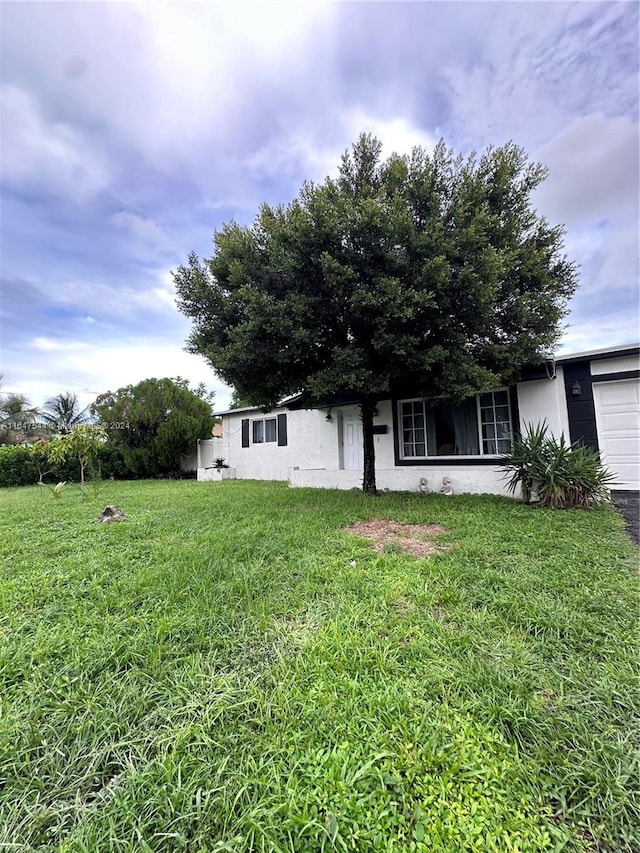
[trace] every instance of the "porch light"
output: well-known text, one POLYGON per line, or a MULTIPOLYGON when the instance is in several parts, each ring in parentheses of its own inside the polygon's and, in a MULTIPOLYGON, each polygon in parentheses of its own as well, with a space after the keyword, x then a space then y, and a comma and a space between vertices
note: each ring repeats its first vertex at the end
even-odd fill
POLYGON ((575 380, 572 385, 571 392, 572 396, 580 396, 582 391, 580 382, 577 380, 575 380))

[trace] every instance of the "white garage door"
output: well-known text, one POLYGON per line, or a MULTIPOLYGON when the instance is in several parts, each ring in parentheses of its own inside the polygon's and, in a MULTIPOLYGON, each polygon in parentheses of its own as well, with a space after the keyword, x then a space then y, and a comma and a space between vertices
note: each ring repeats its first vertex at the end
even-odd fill
POLYGON ((615 381, 593 382, 593 387, 598 440, 603 462, 617 477, 618 483, 614 484, 613 489, 636 490, 640 489, 640 379, 627 379, 615 381))

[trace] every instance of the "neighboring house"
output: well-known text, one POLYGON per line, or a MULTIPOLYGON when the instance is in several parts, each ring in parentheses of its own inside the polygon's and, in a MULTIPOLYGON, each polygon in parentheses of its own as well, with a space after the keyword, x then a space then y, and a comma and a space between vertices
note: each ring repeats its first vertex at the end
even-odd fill
MULTIPOLYGON (((640 489, 640 346, 634 345, 559 357, 544 364, 525 369, 518 385, 485 393, 456 405, 430 405, 409 393, 379 402, 374 423, 377 485, 379 489, 439 491, 446 476, 455 493, 506 493, 505 480, 498 457, 507 451, 510 435, 527 424, 545 421, 555 437, 562 433, 573 442, 580 440, 601 452, 603 462, 617 475, 619 489, 640 489)), ((222 456, 230 467, 228 475, 241 479, 287 480, 290 485, 347 489, 361 486, 363 462, 362 431, 358 405, 349 401, 313 409, 296 408, 295 397, 267 413, 255 407, 216 413, 222 420, 222 436, 197 443, 198 480, 213 479, 213 460, 222 456)))

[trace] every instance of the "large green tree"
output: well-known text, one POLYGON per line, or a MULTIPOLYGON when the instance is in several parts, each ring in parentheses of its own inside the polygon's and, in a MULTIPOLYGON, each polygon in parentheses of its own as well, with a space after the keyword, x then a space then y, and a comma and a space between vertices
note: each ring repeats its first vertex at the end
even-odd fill
POLYGON ((263 204, 253 225, 245 227, 233 221, 214 234, 215 256, 201 263, 194 252, 174 275, 181 311, 194 321, 187 349, 205 356, 221 378, 252 404, 271 407, 286 394, 302 392, 309 405, 328 401, 336 394, 349 394, 360 403, 363 426, 365 491, 376 492, 373 423, 376 403, 404 384, 429 401, 454 401, 516 381, 521 365, 533 361, 556 342, 567 301, 576 288, 576 269, 562 253, 564 228, 551 226, 532 208, 531 193, 547 175, 542 165, 529 163, 523 150, 510 143, 479 156, 457 157, 441 140, 431 155, 418 147, 408 156, 381 157, 381 142, 364 134, 342 158, 338 176, 319 185, 305 183, 294 202, 274 208, 263 204))
POLYGON ((210 405, 199 397, 196 393, 168 378, 158 379, 153 378, 99 396, 92 407, 92 411, 107 432, 109 444, 121 450, 126 465, 136 476, 158 476, 177 473, 183 456, 194 452, 197 439, 210 437, 213 420, 210 405))

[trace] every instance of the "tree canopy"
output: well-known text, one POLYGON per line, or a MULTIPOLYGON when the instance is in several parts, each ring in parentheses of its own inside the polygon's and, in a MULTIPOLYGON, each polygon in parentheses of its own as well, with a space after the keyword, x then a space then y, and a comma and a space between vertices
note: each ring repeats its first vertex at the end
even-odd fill
POLYGON ((31 405, 31 403, 25 395, 17 393, 10 392, 0 396, 0 444, 19 444, 24 443, 37 434, 36 423, 40 411, 31 405))
POLYGON ((40 416, 45 425, 61 435, 68 435, 75 426, 86 424, 89 419, 89 407, 81 408, 77 395, 72 392, 62 392, 57 395, 46 400, 40 416))
POLYGON ((107 433, 109 444, 121 449, 125 463, 136 476, 156 476, 179 472, 182 457, 194 452, 197 438, 209 437, 213 421, 210 405, 187 387, 168 378, 158 379, 152 378, 98 396, 91 410, 100 420, 107 433))
MULTIPOLYGON (((93 424, 77 424, 62 436, 51 441, 46 447, 46 455, 51 462, 62 463, 70 456, 77 458, 80 466, 81 488, 81 498, 84 499, 85 493, 85 470, 90 463, 95 460, 101 447, 105 442, 107 435, 103 427, 93 424)), ((40 479, 42 483, 42 474, 40 479)))
POLYGON ((576 269, 562 253, 564 228, 551 225, 532 208, 531 193, 547 176, 542 165, 529 163, 523 150, 512 143, 463 159, 441 141, 430 154, 418 147, 409 155, 381 159, 382 142, 365 133, 343 156, 338 175, 319 184, 305 183, 294 202, 274 207, 264 204, 250 227, 231 221, 214 234, 215 255, 202 263, 193 252, 174 275, 181 311, 194 321, 187 349, 204 356, 222 379, 233 386, 244 401, 271 408, 285 395, 301 392, 308 405, 328 402, 335 394, 349 394, 360 403, 363 423, 365 491, 375 491, 373 416, 376 402, 407 384, 426 401, 454 401, 516 381, 522 364, 535 361, 557 341, 567 302, 577 286, 576 269))

